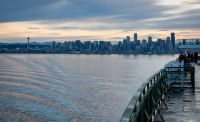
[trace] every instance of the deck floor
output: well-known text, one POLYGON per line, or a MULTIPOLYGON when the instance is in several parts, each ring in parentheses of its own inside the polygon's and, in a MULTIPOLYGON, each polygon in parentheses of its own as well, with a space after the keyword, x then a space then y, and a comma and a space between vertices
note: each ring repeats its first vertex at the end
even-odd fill
MULTIPOLYGON (((200 67, 199 65, 195 65, 195 92, 192 91, 194 90, 184 90, 182 93, 180 90, 172 91, 170 94, 169 92, 170 100, 166 97, 165 96, 165 101, 168 107, 168 109, 165 108, 164 104, 162 104, 159 108, 160 112, 163 117, 165 122, 200 122, 200 67)), ((161 121, 161 118, 158 114, 155 118, 155 120, 156 122, 161 121)))

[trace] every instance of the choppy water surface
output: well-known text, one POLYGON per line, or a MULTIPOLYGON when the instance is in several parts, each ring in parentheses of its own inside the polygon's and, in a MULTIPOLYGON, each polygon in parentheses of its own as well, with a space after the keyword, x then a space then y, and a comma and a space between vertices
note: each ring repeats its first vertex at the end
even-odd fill
POLYGON ((0 121, 27 121, 29 122, 34 121, 39 122, 48 121, 58 121, 62 122, 67 121, 84 121, 82 122, 91 121, 113 121, 111 122, 119 121, 125 109, 137 88, 150 76, 164 66, 165 63, 176 58, 176 56, 166 55, 162 56, 156 55, 84 55, 37 55, 15 54, 17 55, 9 54, 4 55, 0 55, 0 121))

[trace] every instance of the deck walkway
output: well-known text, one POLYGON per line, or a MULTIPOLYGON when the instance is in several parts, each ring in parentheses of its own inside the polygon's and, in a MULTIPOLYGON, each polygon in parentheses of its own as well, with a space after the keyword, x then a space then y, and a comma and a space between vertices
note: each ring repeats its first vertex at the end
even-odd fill
MULTIPOLYGON (((162 104, 159 108, 160 111, 162 116, 163 116, 165 122, 199 122, 200 120, 200 114, 199 116, 200 110, 200 66, 196 65, 195 66, 195 92, 192 91, 192 89, 186 90, 185 89, 182 93, 180 90, 172 91, 170 94, 169 92, 170 100, 166 97, 165 96, 165 101, 168 107, 168 109, 165 108, 164 104, 162 104)), ((161 120, 160 116, 158 115, 154 118, 156 118, 155 122, 160 122, 161 120)))

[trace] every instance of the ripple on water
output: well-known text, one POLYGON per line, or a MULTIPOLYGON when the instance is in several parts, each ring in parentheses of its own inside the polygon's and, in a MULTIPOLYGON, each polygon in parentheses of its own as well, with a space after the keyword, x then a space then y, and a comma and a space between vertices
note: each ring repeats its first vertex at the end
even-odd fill
POLYGON ((157 71, 156 67, 160 68, 170 59, 170 56, 155 56, 151 57, 145 56, 108 55, 107 55, 0 55, 0 121, 31 121, 35 122, 50 121, 61 121, 59 122, 68 121, 100 121, 119 121, 120 118, 123 112, 137 88, 147 76, 141 77, 143 73, 151 75, 153 71, 157 71), (156 63, 152 62, 156 59, 159 63, 158 66, 152 67, 156 63), (147 67, 146 70, 143 66, 147 67))

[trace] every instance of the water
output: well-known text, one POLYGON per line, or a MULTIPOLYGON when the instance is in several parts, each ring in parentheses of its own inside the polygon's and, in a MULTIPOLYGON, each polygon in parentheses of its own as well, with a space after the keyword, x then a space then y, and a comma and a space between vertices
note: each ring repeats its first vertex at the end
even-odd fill
POLYGON ((35 121, 39 122, 48 121, 48 122, 55 121, 61 122, 72 121, 79 121, 88 122, 99 121, 114 122, 119 121, 125 109, 135 92, 144 81, 164 66, 167 62, 176 58, 176 55, 100 55, 51 55, 43 54, 39 55, 13 54, 1 54, 0 57, 0 121, 29 121, 27 122, 35 121))

